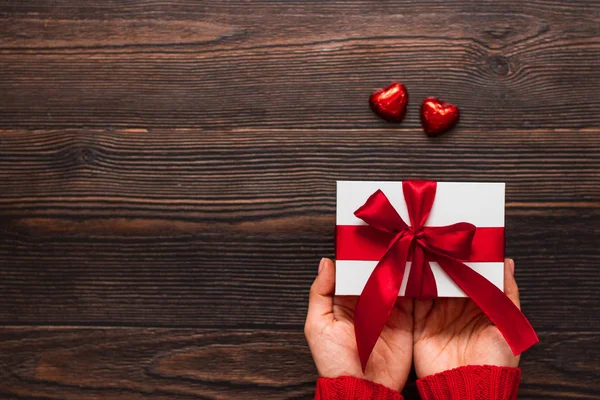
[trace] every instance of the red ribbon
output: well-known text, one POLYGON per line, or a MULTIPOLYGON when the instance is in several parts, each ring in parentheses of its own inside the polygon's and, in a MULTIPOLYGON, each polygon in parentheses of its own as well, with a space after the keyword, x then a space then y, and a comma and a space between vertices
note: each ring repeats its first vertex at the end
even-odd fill
MULTIPOLYGON (((388 245, 396 234, 377 230, 367 225, 336 225, 336 242, 340 244, 336 248, 336 260, 350 260, 379 261, 387 250, 388 245)), ((478 227, 475 232, 471 246, 471 253, 468 259, 462 259, 462 261, 477 262, 503 262, 504 258, 504 227, 478 227)))
POLYGON ((398 296, 407 261, 413 259, 404 296, 422 299, 432 299, 437 297, 437 288, 429 262, 436 261, 444 271, 481 309, 497 327, 516 356, 539 341, 535 332, 526 317, 501 290, 462 262, 471 258, 474 238, 478 236, 479 247, 491 249, 490 255, 497 259, 499 241, 498 233, 481 236, 474 225, 464 222, 442 227, 424 227, 434 202, 437 184, 433 181, 413 181, 402 181, 403 190, 411 225, 405 223, 381 190, 376 191, 354 214, 370 226, 374 238, 387 238, 387 247, 364 287, 355 309, 355 331, 359 355, 364 371, 368 359, 390 315, 398 296))

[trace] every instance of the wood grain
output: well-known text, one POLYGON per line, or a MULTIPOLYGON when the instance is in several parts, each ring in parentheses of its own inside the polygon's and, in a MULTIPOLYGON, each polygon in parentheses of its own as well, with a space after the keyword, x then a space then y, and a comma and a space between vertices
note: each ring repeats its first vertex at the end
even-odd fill
POLYGON ((598 207, 600 199, 600 142, 596 130, 459 130, 434 140, 426 137, 421 131, 388 128, 366 132, 362 130, 250 129, 205 131, 200 129, 154 130, 104 130, 70 129, 32 131, 0 130, 0 203, 8 214, 27 212, 28 216, 55 214, 69 215, 69 208, 79 213, 83 208, 94 214, 135 217, 146 210, 201 219, 206 222, 230 221, 232 217, 279 217, 311 211, 333 215, 335 179, 394 180, 413 178, 443 180, 506 181, 508 208, 514 203, 546 203, 557 203, 562 206, 598 207))
MULTIPOLYGON (((409 87, 413 109, 426 95, 438 95, 461 106, 463 128, 494 129, 539 128, 588 128, 600 126, 598 108, 600 45, 600 8, 596 2, 520 1, 485 4, 474 0, 457 2, 433 1, 425 5, 413 2, 385 2, 374 7, 370 2, 290 2, 259 3, 249 7, 242 1, 226 2, 157 1, 99 2, 91 0, 76 3, 63 0, 19 3, 5 0, 0 6, 0 127, 198 127, 203 129, 241 127, 292 127, 344 129, 383 127, 385 123, 376 119, 365 105, 371 91, 393 80, 401 80, 409 87)), ((417 112, 410 111, 403 127, 419 127, 417 112)))
MULTIPOLYGON (((300 329, 304 323, 308 289, 315 275, 319 256, 333 256, 333 218, 299 218, 257 221, 252 225, 260 232, 229 229, 217 223, 211 228, 199 224, 195 233, 168 233, 164 224, 141 220, 145 235, 86 234, 76 222, 67 234, 57 233, 41 236, 29 235, 10 224, 1 237, 0 256, 3 265, 0 286, 0 320, 8 324, 163 326, 225 327, 257 328, 275 325, 282 329, 300 329)), ((589 211, 576 217, 528 216, 507 216, 507 253, 517 260, 517 276, 522 294, 522 304, 533 325, 539 329, 562 331, 576 327, 586 330, 600 330, 599 320, 590 314, 599 301, 597 230, 600 225, 600 213, 589 211)), ((88 221, 88 225, 115 225, 100 218, 88 221)), ((50 219, 32 227, 33 232, 38 231, 37 226, 54 224, 56 220, 50 219)), ((172 221, 170 227, 180 223, 172 221)))
POLYGON ((303 326, 307 294, 319 257, 334 254, 335 179, 400 179, 418 177, 440 180, 507 181, 507 252, 516 259, 524 306, 539 329, 600 329, 599 320, 589 318, 588 309, 600 300, 597 245, 600 196, 600 145, 593 131, 532 131, 456 132, 433 142, 415 131, 379 130, 367 135, 359 131, 311 130, 282 131, 238 130, 211 133, 193 130, 113 130, 0 131, 3 157, 0 161, 0 222, 0 258, 4 263, 0 297, 5 306, 0 312, 0 319, 10 324, 230 327, 260 327, 276 325, 286 330, 303 326))
MULTIPOLYGON (((304 1, 82 0, 0 1, 0 364, 0 399, 311 399, 316 375, 302 332, 308 291, 321 256, 332 256, 336 179, 392 180, 419 178, 447 181, 503 181, 507 183, 507 255, 515 258, 523 308, 540 335, 541 343, 522 356, 523 377, 520 399, 599 399, 600 299, 600 67, 600 3, 592 0, 418 1, 304 1), (373 116, 366 105, 369 92, 396 79, 407 85, 411 97, 407 119, 400 125, 389 125, 373 116), (462 121, 452 133, 430 140, 419 129, 418 103, 431 94, 460 105, 462 121)), ((414 375, 405 392, 407 399, 416 399, 414 375)))
MULTIPOLYGON (((283 332, 267 330, 251 331, 214 331, 187 329, 113 328, 41 328, 13 327, 0 329, 0 395, 8 397, 38 399, 189 399, 308 399, 312 398, 316 376, 313 362, 301 332, 283 332)), ((594 380, 600 372, 597 360, 600 355, 593 343, 595 335, 583 332, 554 334, 541 332, 541 342, 524 357, 521 364, 524 374, 519 399, 561 399, 576 398, 599 399, 594 380), (565 358, 572 359, 575 354, 580 362, 564 364, 565 358)), ((404 392, 408 400, 417 398, 413 382, 404 392)))

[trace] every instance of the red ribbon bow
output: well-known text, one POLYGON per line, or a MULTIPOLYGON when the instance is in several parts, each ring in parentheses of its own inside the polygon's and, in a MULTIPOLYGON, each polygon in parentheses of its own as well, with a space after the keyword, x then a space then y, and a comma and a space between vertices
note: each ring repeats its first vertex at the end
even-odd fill
POLYGON ((355 212, 355 216, 361 219, 373 228, 394 235, 384 254, 373 271, 364 288, 355 309, 355 331, 359 355, 363 370, 398 297, 407 261, 412 258, 405 296, 426 299, 437 298, 437 288, 429 262, 436 261, 444 271, 482 310, 501 332, 516 356, 539 341, 537 336, 526 317, 500 289, 459 260, 469 260, 472 242, 476 231, 475 225, 464 222, 442 227, 424 227, 434 202, 437 184, 433 181, 402 181, 403 190, 411 225, 405 223, 381 190, 377 191, 355 212))

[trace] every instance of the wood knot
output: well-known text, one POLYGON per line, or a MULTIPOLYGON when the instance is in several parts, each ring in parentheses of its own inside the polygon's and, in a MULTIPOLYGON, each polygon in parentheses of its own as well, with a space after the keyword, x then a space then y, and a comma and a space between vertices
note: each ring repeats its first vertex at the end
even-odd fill
POLYGON ((506 25, 504 26, 494 26, 490 28, 484 30, 484 33, 490 37, 497 40, 499 39, 503 39, 507 37, 512 33, 512 29, 510 26, 506 25))
POLYGON ((487 60, 490 67, 493 72, 498 75, 504 76, 509 74, 510 70, 510 65, 508 60, 506 57, 499 55, 492 55, 494 56, 489 56, 487 60))
POLYGON ((83 165, 95 165, 97 157, 96 151, 92 148, 84 147, 82 148, 77 148, 75 151, 75 157, 78 164, 83 165))

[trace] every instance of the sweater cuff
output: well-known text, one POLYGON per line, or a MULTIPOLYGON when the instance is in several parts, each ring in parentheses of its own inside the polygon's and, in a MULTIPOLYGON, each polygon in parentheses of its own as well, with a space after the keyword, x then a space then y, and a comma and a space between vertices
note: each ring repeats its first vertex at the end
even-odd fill
POLYGON ((521 370, 518 368, 502 367, 486 365, 476 366, 470 365, 461 367, 443 372, 417 380, 417 386, 422 400, 512 400, 517 398, 518 389, 521 377, 521 370))
POLYGON ((316 400, 402 400, 403 398, 400 393, 377 383, 354 377, 345 376, 336 378, 318 378, 315 399, 316 400))

